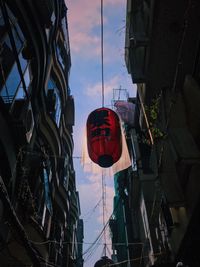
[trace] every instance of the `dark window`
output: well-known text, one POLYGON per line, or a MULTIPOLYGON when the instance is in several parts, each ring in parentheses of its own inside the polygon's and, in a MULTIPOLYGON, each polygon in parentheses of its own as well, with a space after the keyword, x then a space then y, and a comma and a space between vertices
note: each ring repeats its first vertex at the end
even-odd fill
POLYGON ((63 69, 65 69, 65 65, 66 65, 65 61, 64 54, 63 50, 59 44, 58 43, 56 48, 57 54, 57 56, 58 60, 61 65, 63 69))
POLYGON ((48 83, 48 87, 47 96, 48 106, 49 112, 51 116, 56 123, 58 127, 59 127, 61 115, 61 103, 60 94, 58 88, 57 89, 56 85, 52 79, 50 79, 48 83))
MULTIPOLYGON (((17 97, 18 98, 24 98, 25 96, 25 92, 23 88, 22 87, 21 79, 16 62, 14 64, 5 83, 5 84, 2 89, 0 94, 3 99, 5 103, 12 103, 13 99, 17 97)), ((19 55, 19 59, 22 71, 24 74, 25 84, 28 86, 30 82, 30 78, 27 66, 28 62, 24 59, 23 58, 21 52, 19 55)))
POLYGON ((45 168, 43 169, 44 181, 45 201, 46 206, 50 214, 52 214, 52 205, 51 196, 50 187, 49 174, 47 169, 45 168))
POLYGON ((3 17, 1 9, 0 10, 0 37, 1 37, 5 34, 6 30, 6 29, 3 17))
POLYGON ((2 87, 4 85, 7 78, 12 68, 15 61, 15 59, 10 42, 9 38, 7 35, 3 43, 0 51, 1 55, 1 59, 2 57, 0 64, 1 62, 0 69, 0 77, 1 75, 0 83, 0 87, 2 87))
POLYGON ((24 42, 24 38, 22 34, 22 32, 20 37, 19 30, 21 33, 19 26, 17 24, 16 26, 12 28, 12 34, 14 39, 17 52, 19 53, 23 47, 24 42))

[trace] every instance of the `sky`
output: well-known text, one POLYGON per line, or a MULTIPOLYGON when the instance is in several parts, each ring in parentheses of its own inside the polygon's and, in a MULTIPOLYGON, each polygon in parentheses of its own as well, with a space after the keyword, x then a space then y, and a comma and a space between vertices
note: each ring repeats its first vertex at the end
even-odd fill
MULTIPOLYGON (((82 171, 84 170, 80 160, 83 136, 84 131, 87 118, 90 112, 102 106, 101 85, 101 49, 100 8, 101 0, 65 0, 68 10, 68 19, 69 37, 72 63, 69 82, 71 93, 74 97, 75 103, 75 112, 74 141, 75 145, 74 150, 74 164, 76 175, 76 184, 80 199, 81 211, 81 217, 84 221, 84 251, 94 241, 103 228, 102 219, 102 192, 101 188, 102 184, 101 175, 82 171)), ((124 58, 125 34, 126 0, 104 0, 103 5, 104 37, 103 41, 104 45, 104 69, 105 91, 105 106, 111 107, 111 101, 113 98, 113 89, 121 88, 126 89, 130 97, 135 95, 135 89, 126 68, 124 58)), ((114 192, 113 185, 113 177, 106 177, 106 222, 112 213, 114 192)), ((100 259, 103 249, 103 239, 98 248, 94 253, 85 255, 85 267, 93 267, 95 262, 100 259)), ((125 97, 122 89, 120 97, 125 97)), ((106 241, 110 244, 110 239, 106 241)))

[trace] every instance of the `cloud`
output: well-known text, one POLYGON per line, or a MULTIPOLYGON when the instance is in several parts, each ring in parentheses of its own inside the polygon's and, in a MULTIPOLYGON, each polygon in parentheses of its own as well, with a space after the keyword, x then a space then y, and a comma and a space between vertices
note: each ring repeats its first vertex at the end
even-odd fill
MULTIPOLYGON (((91 57, 96 56, 100 54, 100 0, 75 0, 73 1, 66 2, 68 9, 68 22, 70 41, 70 45, 72 53, 77 54, 82 57, 91 57)), ((113 6, 120 6, 121 4, 125 4, 125 0, 108 0, 104 2, 104 9, 109 8, 113 8, 113 6)), ((104 24, 107 24, 107 19, 104 15, 104 24)))
MULTIPOLYGON (((115 76, 110 79, 110 80, 105 82, 104 87, 104 92, 105 96, 113 92, 113 88, 118 88, 120 83, 120 76, 115 76)), ((102 88, 101 82, 99 82, 97 83, 92 85, 88 85, 88 87, 86 89, 86 95, 90 97, 97 97, 101 96, 102 88)))
POLYGON ((92 34, 92 29, 100 24, 99 17, 99 5, 98 1, 78 0, 74 1, 70 1, 67 3, 68 9, 68 20, 70 39, 70 43, 71 51, 77 53, 82 53, 82 55, 94 55, 99 53, 97 48, 100 42, 98 34, 92 34))
POLYGON ((82 51, 83 54, 87 53, 87 54, 91 54, 91 56, 95 54, 99 54, 100 52, 100 48, 98 48, 100 41, 99 37, 95 36, 88 35, 87 33, 83 32, 77 32, 76 34, 71 37, 71 41, 69 42, 73 43, 72 48, 76 53, 82 51), (87 50, 85 50, 86 48, 87 46, 87 50), (89 52, 90 50, 90 53, 89 52))

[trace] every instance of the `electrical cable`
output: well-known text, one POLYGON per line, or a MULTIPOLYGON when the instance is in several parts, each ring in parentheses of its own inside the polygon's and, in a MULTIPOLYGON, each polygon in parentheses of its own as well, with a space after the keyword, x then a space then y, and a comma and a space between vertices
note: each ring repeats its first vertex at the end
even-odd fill
POLYGON ((47 260, 42 257, 39 257, 41 261, 43 261, 45 265, 45 266, 52 267, 61 267, 61 266, 47 260))
MULTIPOLYGON (((103 226, 105 229, 105 216, 106 200, 106 195, 105 197, 106 193, 105 178, 104 173, 103 175, 103 170, 102 172, 102 202, 103 218, 103 226)), ((105 230, 103 234, 104 236, 104 253, 105 255, 103 256, 106 256, 106 232, 105 230)))
POLYGON ((104 33, 103 24, 104 23, 103 18, 103 0, 101 0, 101 17, 100 15, 101 19, 101 70, 102 86, 102 107, 104 107, 104 39, 103 41, 104 37, 104 33))
MULTIPOLYGON (((85 255, 84 261, 85 263, 89 261, 89 260, 94 254, 96 252, 100 245, 97 243, 95 245, 87 255, 86 257, 85 255)), ((104 237, 102 236, 101 236, 100 240, 104 237)))
POLYGON ((94 207, 93 209, 92 207, 92 210, 87 212, 87 213, 82 216, 82 218, 83 218, 85 222, 87 222, 91 216, 96 210, 96 209, 100 204, 102 200, 102 198, 100 198, 100 199, 94 207))
MULTIPOLYGON (((137 261, 141 261, 141 259, 149 258, 149 254, 148 256, 143 256, 135 258, 130 259, 129 261, 132 262, 137 261)), ((110 264, 109 263, 109 267, 113 267, 112 266, 114 267, 124 263, 128 263, 128 260, 124 260, 116 263, 110 264)), ((165 253, 160 252, 158 253, 152 253, 151 256, 155 256, 164 255, 165 253)), ((101 267, 105 267, 108 265, 105 265, 101 267)))
MULTIPOLYGON (((41 242, 39 242, 30 240, 28 240, 32 243, 36 245, 43 245, 51 243, 60 244, 60 242, 59 242, 55 240, 48 240, 41 242)), ((124 243, 121 242, 117 243, 107 243, 107 245, 123 246, 126 246, 127 245, 127 243, 124 243)), ((94 244, 94 242, 76 242, 77 245, 87 244, 88 245, 94 244)), ((128 246, 129 245, 142 245, 145 243, 139 242, 134 242, 132 243, 128 243, 128 246)), ((62 244, 72 244, 75 242, 69 242, 66 241, 62 242, 62 244)), ((100 245, 104 246, 104 242, 100 243, 99 241, 98 245, 100 245)))
POLYGON ((105 229, 105 228, 108 224, 113 215, 114 212, 118 206, 119 204, 119 202, 118 202, 115 208, 115 209, 111 215, 107 222, 97 237, 90 247, 85 251, 84 251, 83 255, 85 255, 87 252, 88 254, 88 252, 93 246, 93 244, 94 246, 96 242, 97 243, 99 239, 102 235, 105 229))
POLYGON ((107 227, 107 226, 109 222, 110 221, 108 221, 103 228, 100 233, 92 244, 88 249, 87 248, 85 252, 84 250, 83 256, 84 255, 88 253, 88 250, 89 252, 91 248, 92 250, 92 248, 99 240, 100 238, 101 240, 101 236, 102 237, 106 227, 107 227))
POLYGON ((82 256, 83 256, 89 253, 89 257, 87 257, 87 260, 90 260, 88 259, 92 256, 92 252, 93 254, 96 248, 96 243, 100 240, 101 240, 103 236, 103 231, 104 233, 105 229, 108 225, 110 220, 113 216, 119 205, 119 200, 116 204, 116 205, 114 209, 107 222, 100 233, 92 244, 87 250, 83 252, 82 256))
MULTIPOLYGON (((37 156, 42 157, 46 156, 50 158, 63 159, 67 158, 66 157, 66 156, 59 155, 55 154, 50 154, 45 152, 45 155, 43 151, 39 152, 38 151, 34 151, 22 150, 23 153, 29 155, 37 156)), ((71 158, 80 159, 83 157, 79 156, 76 156, 71 158)))
MULTIPOLYGON (((103 215, 103 229, 92 245, 82 254, 91 253, 88 255, 86 261, 94 252, 94 250, 96 250, 98 245, 97 242, 102 236, 103 234, 104 240, 104 252, 106 257, 106 228, 108 224, 109 220, 106 224, 105 221, 105 214, 106 200, 106 196, 105 177, 103 173, 102 171, 102 197, 103 215)), ((101 34, 101 76, 102 94, 102 107, 104 107, 104 34, 103 23, 104 25, 103 16, 103 0, 101 0, 101 4, 100 9, 101 9, 100 16, 101 34)))

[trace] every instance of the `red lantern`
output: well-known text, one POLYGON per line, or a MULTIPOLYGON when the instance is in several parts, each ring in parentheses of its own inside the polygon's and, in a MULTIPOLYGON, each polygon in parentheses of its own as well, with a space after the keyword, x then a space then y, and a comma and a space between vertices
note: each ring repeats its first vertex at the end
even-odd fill
POLYGON ((96 163, 100 166, 106 168, 111 166, 118 161, 121 155, 122 151, 122 143, 120 123, 118 115, 112 110, 107 108, 100 108, 93 111, 89 116, 87 120, 87 140, 88 154, 92 161, 96 163))

